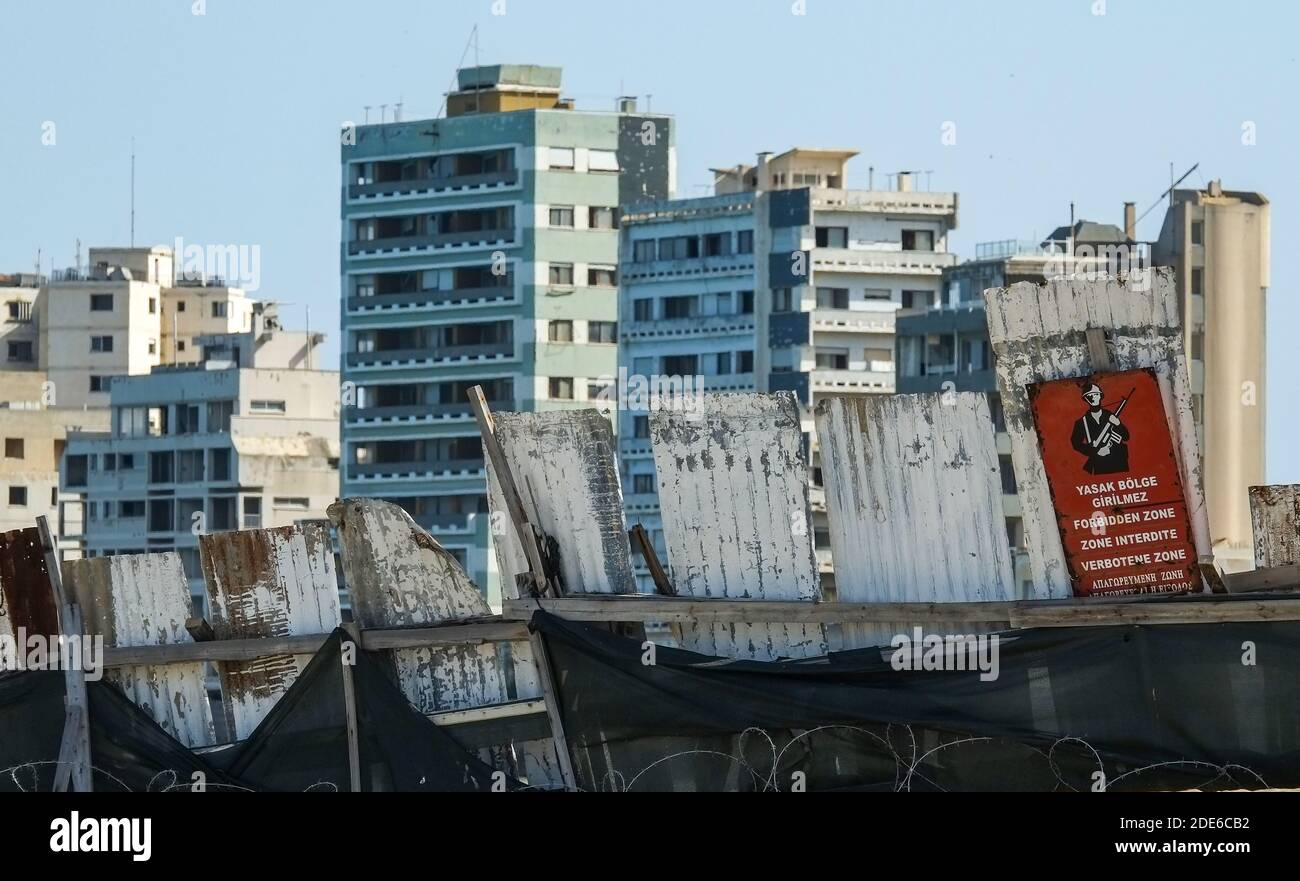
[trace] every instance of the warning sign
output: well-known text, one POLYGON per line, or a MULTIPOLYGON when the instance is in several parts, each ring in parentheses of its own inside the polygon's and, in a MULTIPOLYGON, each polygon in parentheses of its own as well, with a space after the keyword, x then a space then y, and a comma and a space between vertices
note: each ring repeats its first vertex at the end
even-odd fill
POLYGON ((1075 596, 1184 592, 1200 589, 1197 558, 1190 531, 1190 521, 1159 386, 1153 370, 1145 369, 1029 385, 1028 394, 1075 596))

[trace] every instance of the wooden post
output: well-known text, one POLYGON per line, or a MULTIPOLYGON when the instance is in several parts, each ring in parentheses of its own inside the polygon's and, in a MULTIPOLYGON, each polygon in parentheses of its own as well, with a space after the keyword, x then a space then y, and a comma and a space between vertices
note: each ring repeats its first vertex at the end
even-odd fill
MULTIPOLYGON (((59 769, 68 768, 68 780, 56 773, 56 791, 70 782, 75 791, 88 792, 93 788, 91 769, 89 726, 89 709, 85 678, 84 655, 79 652, 76 664, 65 666, 65 705, 67 710, 61 747, 59 769)), ((58 606, 60 637, 81 640, 82 632, 80 610, 76 605, 69 602, 64 592, 56 545, 46 517, 42 515, 36 519, 49 582, 58 606)))
POLYGON ((655 585, 657 593, 664 596, 676 596, 677 592, 663 568, 647 532, 642 524, 638 523, 629 531, 630 540, 637 548, 645 561, 655 585))
POLYGON ((1094 372, 1114 372, 1114 363, 1112 353, 1106 337, 1105 329, 1097 327, 1086 328, 1085 334, 1089 355, 1089 359, 1094 372))
POLYGON ((348 658, 348 651, 350 646, 354 661, 358 643, 351 641, 343 641, 340 646, 342 675, 348 747, 348 759, 350 779, 350 792, 362 792, 361 769, 359 751, 359 729, 355 687, 352 666, 348 658))
POLYGON ((576 790, 577 786, 557 695, 551 666, 543 638, 537 632, 530 632, 529 638, 538 672, 560 770, 561 778, 565 788, 571 791, 576 790))
POLYGON ((539 593, 544 595, 549 587, 554 596, 560 596, 560 588, 548 576, 548 570, 542 555, 542 548, 536 529, 530 522, 514 479, 496 435, 491 413, 481 386, 476 385, 467 392, 490 461, 526 555, 535 586, 539 593))

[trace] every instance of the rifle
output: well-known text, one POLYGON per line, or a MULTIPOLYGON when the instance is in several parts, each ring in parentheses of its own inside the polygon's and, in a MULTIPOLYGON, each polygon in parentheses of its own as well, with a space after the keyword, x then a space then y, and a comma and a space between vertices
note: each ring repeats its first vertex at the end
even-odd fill
MULTIPOLYGON (((1106 444, 1113 429, 1113 424, 1108 421, 1103 430, 1093 443, 1094 449, 1099 449, 1106 444)), ((1118 418, 1126 406, 1129 400, 1136 391, 1136 386, 1126 395, 1116 409, 1113 415, 1118 418)))

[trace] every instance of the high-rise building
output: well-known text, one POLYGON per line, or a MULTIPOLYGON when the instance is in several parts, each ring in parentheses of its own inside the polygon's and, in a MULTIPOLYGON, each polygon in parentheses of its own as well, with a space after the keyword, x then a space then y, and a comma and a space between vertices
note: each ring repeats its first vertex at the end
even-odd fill
MULTIPOLYGON (((957 223, 957 194, 914 191, 912 174, 899 174, 894 190, 848 190, 846 166, 854 151, 798 147, 780 155, 760 154, 756 164, 716 170, 714 197, 638 202, 624 207, 620 295, 620 378, 627 387, 664 390, 794 392, 803 406, 803 424, 812 463, 814 527, 822 573, 830 575, 831 564, 811 408, 821 395, 889 394, 895 390, 894 323, 897 310, 937 303, 942 271, 956 261, 947 251, 947 236, 957 223)), ((644 524, 661 555, 664 549, 647 412, 624 411, 619 420, 619 442, 629 522, 644 524)))
POLYGON ((1254 568, 1248 487, 1265 483, 1266 373, 1266 301, 1269 282, 1270 212, 1268 199, 1256 192, 1224 190, 1218 179, 1201 190, 1175 190, 1154 249, 1155 263, 1174 267, 1193 390, 1193 411, 1197 422, 1210 527, 1216 560, 1229 573, 1254 568))
POLYGON ((631 98, 609 112, 578 110, 560 94, 560 68, 501 65, 462 69, 443 118, 387 122, 344 131, 342 150, 342 306, 344 394, 342 496, 364 495, 398 502, 459 560, 492 601, 500 594, 490 543, 481 441, 465 393, 481 384, 494 408, 530 411, 585 406, 602 394, 616 370, 619 205, 637 200, 667 198, 673 188, 674 150, 671 118, 639 111, 631 98))

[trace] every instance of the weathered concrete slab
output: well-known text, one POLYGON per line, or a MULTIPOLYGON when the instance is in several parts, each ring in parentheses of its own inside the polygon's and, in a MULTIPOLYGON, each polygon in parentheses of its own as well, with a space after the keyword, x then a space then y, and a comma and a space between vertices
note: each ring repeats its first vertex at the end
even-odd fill
MULTIPOLYGON (((328 529, 319 523, 270 529, 229 532, 200 536, 200 549, 214 631, 218 639, 251 638, 329 633, 340 623, 337 580, 328 529)), ((233 718, 236 738, 246 738, 310 661, 310 655, 284 655, 243 662, 223 662, 218 665, 222 687, 233 718)))
POLYGON ((1300 485, 1250 486, 1249 494, 1256 568, 1267 568, 1300 564, 1300 485))
MULTIPOLYGON (((565 594, 637 592, 632 568, 612 429, 607 418, 596 408, 533 413, 494 413, 496 433, 529 517, 554 542, 565 594)), ((494 529, 494 540, 503 580, 513 587, 515 574, 528 572, 527 560, 513 528, 494 529)), ((494 523, 511 526, 500 490, 493 501, 494 523)))
MULTIPOLYGON (((671 577, 681 596, 819 601, 821 596, 809 507, 809 471, 801 434, 799 407, 791 393, 773 395, 743 394, 706 395, 697 411, 660 409, 651 415, 652 442, 671 577)), ((826 651, 825 633, 820 625, 796 624, 683 625, 683 646, 708 654, 759 659, 819 655, 826 651)))
MULTIPOLYGON (((190 590, 179 555, 173 552, 160 554, 122 555, 65 561, 61 570, 68 595, 80 606, 86 634, 103 636, 105 647, 130 647, 189 643, 193 641, 184 624, 190 613, 190 590)), ((212 714, 205 687, 204 664, 193 662, 164 665, 138 665, 108 670, 105 675, 171 735, 190 747, 211 745, 215 740, 212 714)))
POLYGON ((1028 384, 1091 374, 1099 368, 1090 357, 1086 336, 1089 328, 1105 329, 1113 345, 1113 370, 1153 367, 1159 381, 1188 504, 1194 544, 1200 557, 1211 556, 1212 550, 1201 473, 1200 454, 1191 407, 1191 389, 1172 270, 1148 270, 1135 285, 1125 277, 1096 280, 1068 277, 1041 285, 1021 283, 984 292, 990 339, 996 358, 996 369, 1023 513, 1023 521, 1035 588, 1034 599, 1070 597, 1071 586, 1026 390, 1028 384))
MULTIPOLYGON (((985 395, 972 393, 827 398, 817 404, 816 421, 835 569, 837 599, 842 602, 974 602, 1015 600, 1014 576, 1005 529, 994 427, 985 395)), ((912 622, 842 625, 843 648, 888 644, 894 634, 911 631, 912 622)), ((973 632, 979 628, 957 624, 947 632, 973 632)))

